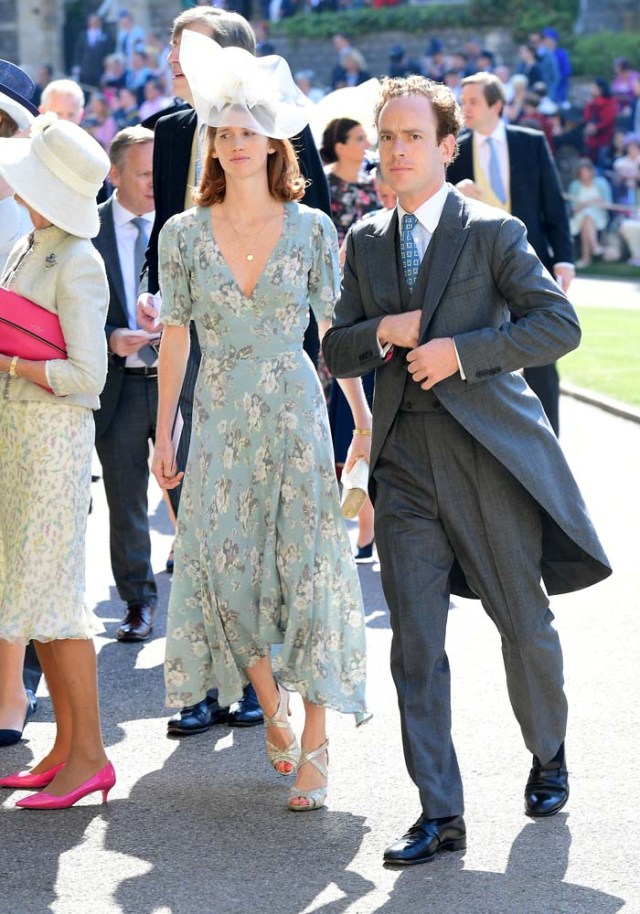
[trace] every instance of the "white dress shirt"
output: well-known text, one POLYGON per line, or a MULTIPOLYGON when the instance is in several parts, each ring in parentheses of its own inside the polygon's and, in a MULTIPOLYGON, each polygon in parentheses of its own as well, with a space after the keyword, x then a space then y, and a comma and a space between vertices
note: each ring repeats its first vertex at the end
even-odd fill
MULTIPOLYGON (((138 283, 135 274, 135 246, 138 235, 138 231, 132 220, 137 217, 120 204, 116 191, 114 191, 112 207, 117 248, 125 292, 128 327, 133 330, 138 329, 137 314, 138 283)), ((126 367, 142 367, 146 364, 136 354, 126 357, 126 367)), ((154 220, 154 211, 141 215, 147 224, 147 240, 150 235, 154 220)))
POLYGON ((507 136, 504 122, 500 120, 494 131, 490 135, 485 135, 474 129, 473 134, 473 143, 485 174, 489 177, 490 173, 490 145, 487 141, 492 139, 505 192, 510 197, 510 169, 507 136))

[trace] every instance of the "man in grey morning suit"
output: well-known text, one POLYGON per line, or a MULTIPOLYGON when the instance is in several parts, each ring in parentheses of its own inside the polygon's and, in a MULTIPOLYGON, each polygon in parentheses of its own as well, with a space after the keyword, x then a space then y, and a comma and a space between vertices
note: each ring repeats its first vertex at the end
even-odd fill
POLYGON ((566 715, 561 651, 547 595, 580 589, 607 577, 611 570, 559 445, 539 402, 518 371, 525 365, 547 364, 578 345, 581 333, 574 310, 527 243, 523 224, 505 213, 463 197, 445 181, 445 168, 455 154, 461 112, 450 90, 420 77, 385 80, 376 110, 382 174, 398 195, 398 208, 355 226, 348 236, 342 293, 323 346, 327 367, 337 377, 353 377, 376 369, 370 485, 384 592, 390 608, 393 637, 390 663, 398 694, 406 765, 420 792, 422 815, 402 839, 384 852, 385 863, 405 865, 428 861, 439 851, 466 847, 462 784, 451 736, 449 667, 444 645, 450 593, 478 597, 500 632, 509 696, 525 742, 534 757, 525 792, 525 811, 532 816, 554 815, 568 799, 568 779, 564 758, 566 715))

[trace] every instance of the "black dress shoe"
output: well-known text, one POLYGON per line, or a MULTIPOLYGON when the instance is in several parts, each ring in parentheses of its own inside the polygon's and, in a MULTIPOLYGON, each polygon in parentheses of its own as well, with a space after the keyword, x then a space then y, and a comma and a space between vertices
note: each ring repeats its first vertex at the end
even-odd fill
POLYGON ((153 629, 153 625, 155 608, 149 604, 141 601, 128 603, 127 612, 122 623, 116 632, 116 636, 119 641, 128 642, 140 642, 148 640, 153 629))
POLYGON ((543 766, 537 757, 533 755, 533 763, 525 789, 525 814, 532 817, 548 817, 557 813, 567 802, 569 795, 568 773, 565 761, 564 742, 554 757, 543 766))
POLYGON ((35 712, 37 705, 36 697, 31 689, 26 689, 28 704, 25 714, 23 725, 21 730, 5 729, 0 729, 0 747, 4 747, 17 744, 22 738, 24 729, 26 725, 35 712))
POLYGON ((239 727, 250 727, 259 725, 264 723, 264 717, 263 712, 258 702, 254 687, 249 683, 243 688, 243 697, 233 706, 229 713, 229 725, 239 727))
POLYGON ((451 817, 431 819, 421 816, 401 839, 384 851, 384 863, 389 865, 402 866, 414 865, 428 862, 440 851, 458 851, 466 849, 466 827, 461 815, 451 817))
POLYGON ((217 724, 227 723, 228 719, 229 709, 220 707, 216 697, 208 695, 203 700, 191 706, 186 706, 175 716, 168 721, 168 736, 177 737, 192 735, 204 732, 217 724))

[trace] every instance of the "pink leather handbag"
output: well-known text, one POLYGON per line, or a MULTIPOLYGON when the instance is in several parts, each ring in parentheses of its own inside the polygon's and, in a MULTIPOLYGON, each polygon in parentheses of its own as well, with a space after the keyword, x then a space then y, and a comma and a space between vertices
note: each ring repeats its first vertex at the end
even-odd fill
POLYGON ((5 355, 18 357, 25 360, 42 361, 67 358, 66 346, 59 320, 57 315, 10 290, 0 287, 0 352, 5 355))
POLYGON ((0 350, 3 354, 33 361, 44 361, 52 359, 66 359, 67 355, 65 342, 57 315, 12 291, 0 287, 0 350))

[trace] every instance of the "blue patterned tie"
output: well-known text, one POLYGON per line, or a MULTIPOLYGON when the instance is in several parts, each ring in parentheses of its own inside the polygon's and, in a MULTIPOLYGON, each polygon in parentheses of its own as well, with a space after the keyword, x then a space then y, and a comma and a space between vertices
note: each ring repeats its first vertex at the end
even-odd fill
POLYGON ((492 189, 498 199, 504 204, 507 199, 499 163, 493 139, 490 136, 486 141, 489 148, 489 178, 492 189))
POLYGON ((412 214, 405 214, 402 219, 402 227, 400 248, 404 273, 409 288, 413 290, 419 270, 421 261, 419 254, 412 232, 418 221, 417 217, 412 214))

